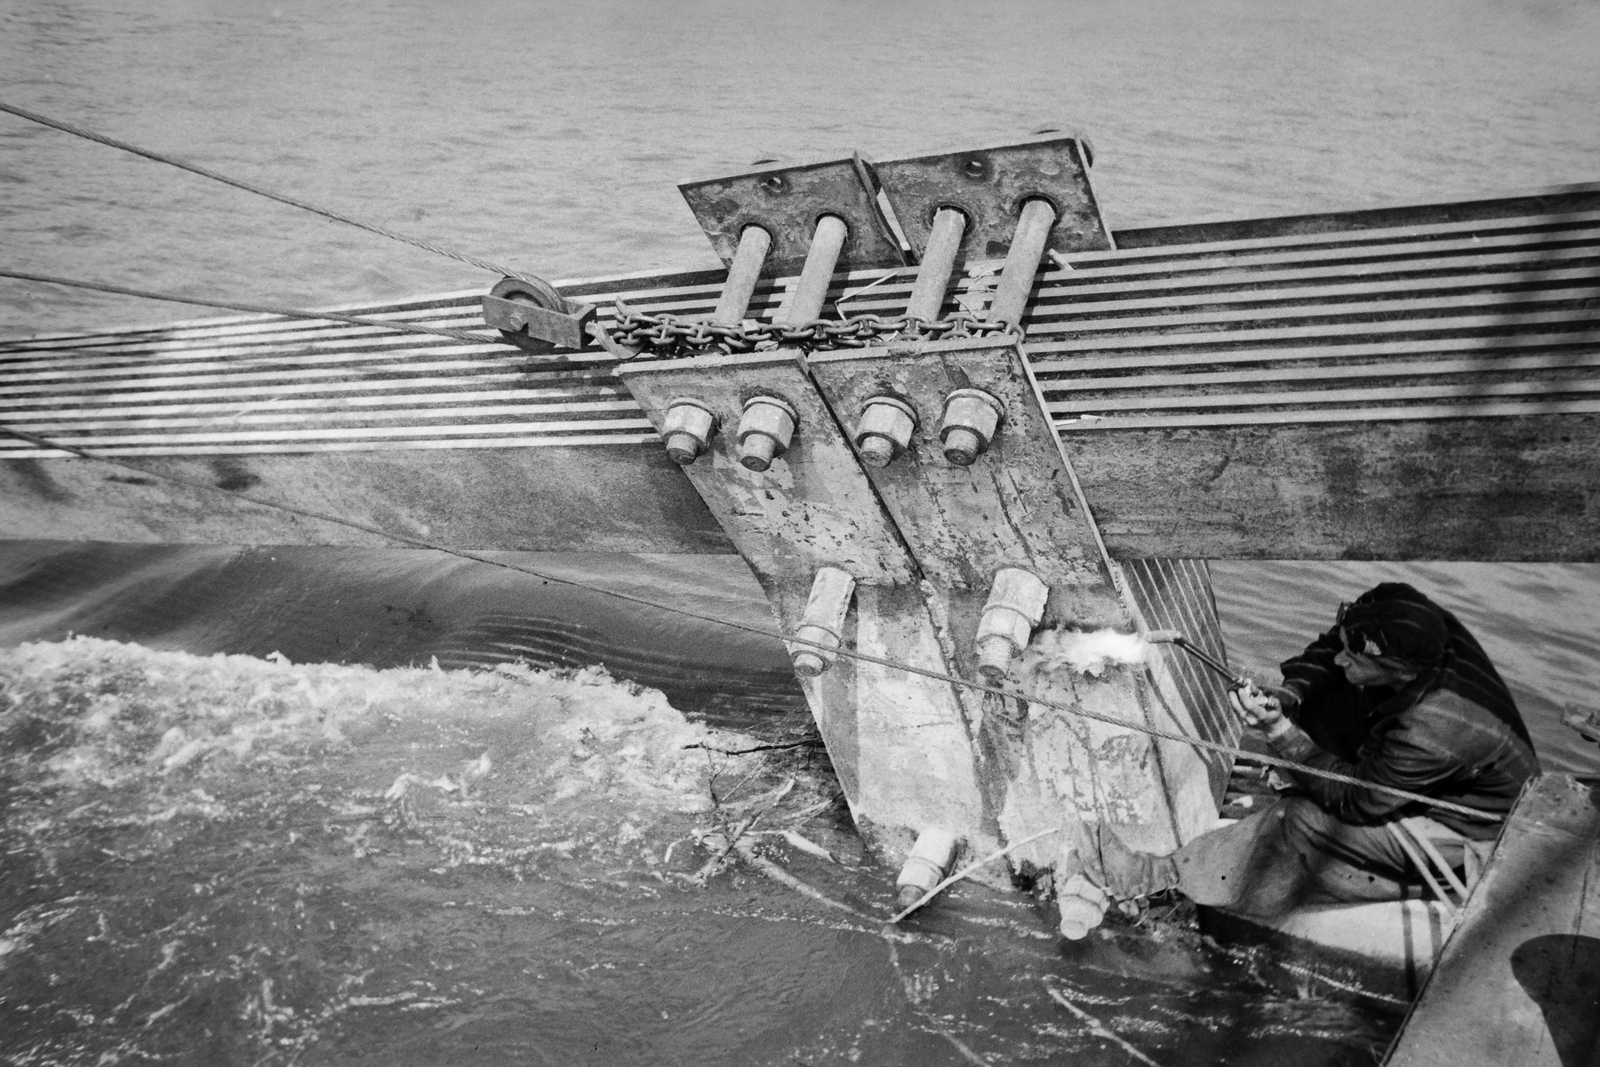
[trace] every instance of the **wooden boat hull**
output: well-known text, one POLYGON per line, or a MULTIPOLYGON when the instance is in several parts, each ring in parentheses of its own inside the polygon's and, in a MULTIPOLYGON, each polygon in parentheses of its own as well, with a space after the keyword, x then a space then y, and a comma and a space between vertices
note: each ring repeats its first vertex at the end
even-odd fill
POLYGON ((1213 908, 1199 908, 1201 930, 1221 946, 1254 964, 1279 970, 1298 988, 1321 986, 1394 1006, 1408 1005, 1418 995, 1456 924, 1452 914, 1435 900, 1408 900, 1302 907, 1278 922, 1268 923, 1213 908))

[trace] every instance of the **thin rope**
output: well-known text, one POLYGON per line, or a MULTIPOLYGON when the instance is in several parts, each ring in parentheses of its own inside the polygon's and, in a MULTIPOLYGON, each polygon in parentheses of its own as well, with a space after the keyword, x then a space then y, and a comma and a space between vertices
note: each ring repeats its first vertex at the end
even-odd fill
POLYGON ((340 222, 491 272, 509 276, 529 284, 554 308, 568 308, 569 304, 553 286, 536 276, 482 259, 467 253, 442 246, 312 204, 294 197, 158 152, 140 147, 0 100, 0 111, 76 136, 162 163, 340 222))
POLYGON ((1009 844, 978 860, 974 861, 938 883, 926 892, 913 903, 901 910, 888 921, 892 925, 898 923, 933 900, 942 891, 993 861, 999 859, 1020 848, 1044 837, 1061 831, 1064 827, 1052 827, 1035 833, 1009 844))
POLYGON ((316 321, 337 321, 407 333, 439 336, 474 345, 499 344, 500 340, 458 330, 420 325, 397 320, 385 320, 330 311, 314 312, 235 301, 225 302, 196 297, 157 293, 102 283, 90 282, 55 276, 0 269, 0 277, 30 281, 136 297, 145 299, 210 307, 228 310, 267 314, 296 319, 316 321))
POLYGON ((649 608, 779 641, 827 651, 856 662, 871 664, 1010 700, 1020 700, 1065 714, 1084 718, 1206 750, 1381 793, 1474 819, 1495 821, 1500 816, 1441 799, 1323 769, 1051 701, 929 669, 674 605, 661 603, 629 593, 601 588, 518 564, 372 526, 365 523, 224 488, 208 481, 177 475, 62 443, 2 424, 0 431, 37 447, 62 451, 86 459, 107 463, 171 483, 224 494, 271 509, 364 532, 409 547, 434 550, 468 560, 532 576, 551 583, 579 589, 649 608))

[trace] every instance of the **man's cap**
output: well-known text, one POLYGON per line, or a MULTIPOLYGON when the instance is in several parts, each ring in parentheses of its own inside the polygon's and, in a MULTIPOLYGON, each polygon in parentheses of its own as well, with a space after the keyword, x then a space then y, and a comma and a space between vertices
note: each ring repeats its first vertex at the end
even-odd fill
POLYGON ((1435 667, 1443 661, 1449 641, 1449 629, 1441 612, 1408 585, 1401 583, 1383 583, 1371 590, 1353 603, 1342 607, 1338 621, 1350 650, 1365 655, 1400 661, 1422 668, 1435 667))

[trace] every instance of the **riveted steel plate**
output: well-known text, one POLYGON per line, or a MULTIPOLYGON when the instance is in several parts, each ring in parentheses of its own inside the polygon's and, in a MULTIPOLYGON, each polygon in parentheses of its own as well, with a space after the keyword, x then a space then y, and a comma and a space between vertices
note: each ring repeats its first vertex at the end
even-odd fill
MULTIPOLYGON (((829 409, 792 350, 623 363, 616 373, 659 429, 675 398, 690 397, 714 411, 719 422, 708 452, 683 470, 764 588, 782 630, 791 633, 800 627, 816 570, 823 566, 840 567, 858 580, 842 639, 846 648, 941 674, 949 670, 936 622, 923 598, 915 565, 829 409), (781 398, 797 412, 794 440, 765 472, 750 471, 740 464, 736 429, 746 400, 761 395, 781 398)), ((920 829, 930 825, 949 829, 980 851, 997 844, 985 806, 960 693, 949 682, 842 657, 825 674, 799 679, 859 827, 871 845, 896 863, 903 859, 920 829)))
POLYGON ((818 566, 845 568, 862 583, 898 585, 913 583, 914 566, 841 431, 792 351, 769 352, 623 363, 616 372, 659 431, 675 397, 692 397, 716 413, 719 428, 710 441, 710 452, 683 470, 760 579, 799 578, 808 586, 818 566), (745 401, 759 395, 777 396, 797 411, 797 426, 791 446, 762 474, 741 466, 736 433, 745 401))
POLYGON ((926 246, 933 218, 940 207, 956 207, 968 218, 962 248, 966 259, 1001 258, 1008 252, 1024 200, 1043 196, 1057 208, 1057 218, 1046 247, 1060 252, 1110 250, 1113 246, 1109 230, 1101 215, 1088 174, 1089 150, 1082 136, 1064 136, 1019 144, 882 162, 874 168, 908 242, 919 255, 926 246))
POLYGON ((904 265, 903 253, 879 213, 875 190, 864 185, 871 173, 849 158, 797 166, 775 166, 740 175, 680 184, 679 189, 725 265, 730 263, 744 227, 758 224, 774 236, 765 267, 768 273, 796 273, 805 260, 819 216, 834 213, 844 220, 849 230, 837 266, 845 270, 904 265))
POLYGON ((943 587, 986 590, 999 567, 1022 567, 1052 586, 1052 612, 1088 628, 1118 624, 1121 608, 1076 498, 1048 412, 1042 407, 1016 344, 1008 339, 963 339, 816 353, 807 358, 816 385, 845 425, 852 425, 868 397, 885 393, 901 397, 917 409, 921 420, 906 453, 883 468, 863 468, 924 574, 943 587), (999 401, 1005 414, 987 451, 967 467, 946 460, 938 434, 945 402, 952 390, 980 388, 999 401))

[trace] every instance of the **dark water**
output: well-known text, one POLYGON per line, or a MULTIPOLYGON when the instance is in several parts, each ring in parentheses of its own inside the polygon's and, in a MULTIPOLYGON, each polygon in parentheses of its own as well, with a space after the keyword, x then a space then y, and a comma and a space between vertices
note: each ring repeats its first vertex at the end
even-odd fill
MULTIPOLYGON (((0 1055, 26 1063, 1131 1063, 1049 993, 1060 992, 1161 1064, 1373 1063, 1398 1021, 1398 1005, 1296 982, 1200 941, 1182 917, 1062 946, 1025 898, 963 887, 898 941, 881 936, 892 874, 865 861, 812 748, 727 756, 708 751, 803 740, 807 727, 779 648, 483 567, 414 553, 11 545, 0 552, 0 836, 0 1055), (815 902, 734 863, 701 887, 688 880, 720 846, 717 832, 771 807, 755 832, 795 828, 841 857, 832 865, 770 834, 756 838, 776 861, 858 914, 815 902)), ((559 3, 281 0, 12 0, 0 4, 0 97, 556 277, 713 264, 673 185, 768 157, 801 158, 858 148, 880 158, 1080 123, 1097 141, 1097 187, 1114 227, 1458 197, 1600 178, 1600 5, 1584 0, 1275 4, 1260 0, 956 3, 559 3)), ((0 259, 8 266, 167 290, 316 306, 488 284, 470 270, 13 119, 0 116, 0 259)), ((1548 767, 1594 770, 1596 752, 1558 724, 1561 707, 1594 703, 1600 588, 1596 567, 1218 564, 1218 594, 1235 658, 1268 667, 1326 619, 1335 603, 1382 577, 1411 579, 1463 614, 1515 688, 1548 767)), ((540 559, 561 573, 762 623, 766 610, 736 561, 540 559)), ((0 336, 190 318, 191 310, 0 282, 0 336)))
MULTIPOLYGON (((1053 989, 1162 1064, 1376 1062, 1404 1006, 1294 978, 1251 955, 1205 943, 1183 913, 1137 927, 1115 920, 1080 944, 1062 944, 1027 896, 963 887, 900 936, 884 937, 893 875, 862 854, 823 760, 809 747, 735 757, 711 753, 804 739, 807 718, 776 644, 428 552, 13 544, 0 553, 0 644, 42 640, 0 655, 0 761, 7 781, 0 963, 0 1034, 19 1064, 127 1061, 398 1062, 791 1063, 1128 1062, 1128 1054, 1051 999, 1053 989), (690 878, 721 845, 718 832, 767 807, 767 830, 796 829, 843 860, 832 865, 768 834, 766 854, 852 912, 816 903, 737 864, 701 886, 690 878)), ((1219 564, 1217 589, 1234 658, 1268 665, 1329 614, 1334 602, 1379 579, 1410 579, 1461 612, 1506 671, 1549 766, 1596 771, 1595 751, 1559 725, 1554 709, 1587 700, 1596 673, 1600 567, 1219 564)), ((758 624, 767 610, 753 581, 734 557, 526 557, 544 571, 758 624)))

